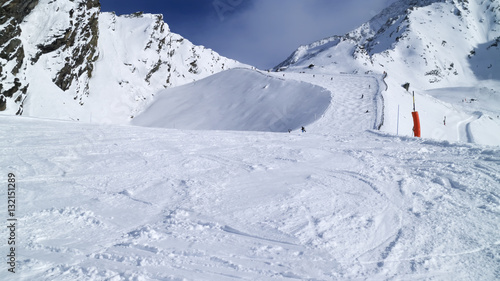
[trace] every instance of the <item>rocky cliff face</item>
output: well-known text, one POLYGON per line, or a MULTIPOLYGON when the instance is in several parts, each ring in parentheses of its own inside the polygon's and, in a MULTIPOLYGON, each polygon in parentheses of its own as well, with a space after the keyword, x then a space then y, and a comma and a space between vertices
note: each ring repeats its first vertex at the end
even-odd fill
POLYGON ((2 91, 0 99, 6 101, 3 110, 13 113, 22 114, 25 99, 30 91, 41 91, 45 89, 31 89, 30 82, 34 79, 32 70, 36 64, 43 64, 48 67, 43 71, 50 73, 51 81, 63 91, 67 91, 74 85, 73 92, 77 98, 89 94, 89 80, 92 75, 93 65, 98 55, 97 49, 98 35, 98 21, 100 5, 98 0, 53 1, 12 1, 2 7, 2 22, 7 22, 7 26, 3 29, 0 43, 2 64, 8 66, 2 70, 2 91))
MULTIPOLYGON (((73 2, 77 4, 68 11, 69 7, 62 9, 56 6, 50 7, 57 16, 62 15, 60 19, 66 21, 67 25, 66 29, 60 29, 56 32, 42 39, 37 45, 35 41, 29 42, 36 44, 37 51, 36 54, 32 54, 31 63, 35 65, 42 55, 54 53, 62 59, 61 62, 62 67, 53 78, 53 82, 64 91, 68 90, 73 82, 85 75, 86 80, 91 77, 94 63, 98 56, 97 48, 98 34, 99 1, 95 0, 91 1, 73 2)), ((85 83, 83 93, 88 94, 88 83, 85 83)), ((53 13, 48 14, 53 16, 53 13)))
POLYGON ((101 13, 99 0, 16 0, 1 4, 0 23, 0 114, 20 114, 32 116, 101 122, 125 123, 147 106, 156 92, 167 87, 171 87, 194 81, 220 71, 243 64, 220 56, 211 50, 194 45, 177 34, 171 33, 162 16, 138 13, 131 15, 118 16, 112 13, 101 13))

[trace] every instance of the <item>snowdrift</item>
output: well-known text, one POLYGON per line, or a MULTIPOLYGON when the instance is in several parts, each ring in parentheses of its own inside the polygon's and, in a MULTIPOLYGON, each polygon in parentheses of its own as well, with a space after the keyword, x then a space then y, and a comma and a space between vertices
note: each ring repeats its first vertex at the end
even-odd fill
POLYGON ((307 83, 290 80, 285 80, 269 76, 260 72, 248 69, 232 69, 183 86, 161 91, 151 105, 142 113, 133 120, 132 124, 140 126, 200 130, 228 130, 285 132, 291 129, 296 129, 311 123, 321 117, 330 104, 331 100, 331 93, 324 88, 307 83))

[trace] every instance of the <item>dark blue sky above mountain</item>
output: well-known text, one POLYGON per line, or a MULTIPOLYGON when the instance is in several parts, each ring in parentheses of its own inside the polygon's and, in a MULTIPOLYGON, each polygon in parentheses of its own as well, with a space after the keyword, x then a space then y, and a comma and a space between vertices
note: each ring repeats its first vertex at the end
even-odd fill
POLYGON ((298 47, 329 36, 344 34, 368 20, 396 0, 233 0, 144 0, 140 1, 124 0, 101 0, 102 12, 108 12, 113 11, 120 15, 133 13, 139 11, 164 15, 164 19, 172 31, 181 35, 198 45, 203 45, 216 51, 220 54, 263 69, 271 68, 285 59, 298 47))

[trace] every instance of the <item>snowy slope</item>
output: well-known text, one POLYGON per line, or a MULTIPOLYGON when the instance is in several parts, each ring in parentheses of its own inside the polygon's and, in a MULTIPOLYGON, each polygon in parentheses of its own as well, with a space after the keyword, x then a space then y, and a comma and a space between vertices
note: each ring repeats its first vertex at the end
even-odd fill
MULTIPOLYGON (((12 172, 16 177, 17 259, 16 274, 0 270, 0 279, 19 280, 368 280, 493 280, 498 277, 498 261, 500 257, 500 152, 498 148, 388 135, 371 130, 381 125, 381 95, 385 87, 383 77, 376 75, 325 75, 301 73, 262 73, 237 68, 180 88, 185 94, 213 98, 210 84, 217 84, 220 89, 239 89, 269 100, 264 90, 273 88, 278 98, 288 86, 311 91, 322 99, 326 89, 330 99, 326 110, 318 109, 318 119, 307 126, 307 133, 283 133, 240 131, 189 130, 87 124, 16 117, 0 117, 0 129, 6 133, 0 139, 0 163, 5 175, 12 172), (243 76, 258 82, 253 90, 243 76), (226 82, 237 76, 241 86, 226 82)), ((152 107, 170 99, 191 109, 204 105, 193 98, 176 97, 174 91, 159 94, 153 106, 144 112, 158 118, 152 107)), ((254 110, 255 99, 247 103, 237 103, 243 113, 254 110)), ((7 238, 9 229, 1 228, 0 235, 7 238)), ((5 243, 0 248, 2 254, 10 251, 5 243)), ((1 189, 0 197, 7 198, 7 189, 1 189)), ((192 118, 195 114, 188 110, 185 116, 192 118)))
POLYGON ((153 103, 131 123, 135 125, 155 127, 208 130, 272 131, 277 132, 284 132, 296 129, 311 123, 320 117, 331 103, 331 93, 325 89, 308 83, 279 79, 251 69, 233 69, 209 77, 187 85, 165 90, 159 93, 153 103))
POLYGON ((330 75, 342 73, 356 74, 387 73, 386 83, 388 88, 384 96, 385 112, 384 125, 380 128, 387 132, 411 135, 413 126, 410 113, 413 109, 411 91, 416 93, 417 109, 420 113, 423 137, 443 140, 471 142, 493 145, 500 145, 500 134, 491 133, 500 131, 500 80, 498 76, 500 64, 500 48, 497 43, 500 36, 500 3, 496 1, 409 1, 404 0, 395 3, 357 29, 343 36, 334 36, 301 47, 274 70, 280 71, 330 75), (410 82, 410 92, 406 92, 400 85, 410 82), (476 99, 472 105, 461 101, 476 99), (399 127, 398 131, 398 107, 400 106, 399 127), (445 115, 448 122, 444 125, 445 115))
MULTIPOLYGON (((500 231, 498 221, 500 214, 500 149, 479 146, 392 136, 366 131, 316 131, 311 128, 306 134, 284 133, 173 130, 95 125, 14 117, 0 117, 0 129, 5 132, 0 139, 0 160, 3 181, 7 182, 7 173, 14 173, 17 181, 16 274, 0 270, 1 280, 243 280, 495 280, 498 276, 498 261, 500 257, 500 231)), ((7 244, 1 243, 0 253, 8 253, 7 244)), ((2 227, 0 235, 7 237, 8 228, 2 227)), ((7 198, 5 187, 0 192, 0 197, 7 198)), ((6 223, 6 212, 2 212, 2 220, 6 223)))

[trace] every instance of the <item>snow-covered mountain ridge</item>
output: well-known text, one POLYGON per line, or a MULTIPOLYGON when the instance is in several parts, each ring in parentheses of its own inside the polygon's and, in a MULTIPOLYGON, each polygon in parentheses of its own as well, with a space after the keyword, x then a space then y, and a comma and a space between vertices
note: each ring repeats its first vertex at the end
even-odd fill
POLYGON ((125 123, 135 114, 142 110, 156 92, 167 87, 171 87, 191 82, 229 68, 243 65, 235 61, 223 57, 211 50, 193 44, 179 35, 172 33, 160 15, 137 13, 133 15, 118 16, 112 13, 101 13, 99 0, 54 1, 41 0, 39 1, 9 1, 2 5, 0 53, 1 68, 0 108, 2 114, 22 114, 31 116, 103 122, 125 123))
POLYGON ((369 21, 358 28, 342 36, 334 36, 300 47, 286 60, 275 68, 275 70, 306 71, 310 65, 328 72, 360 73, 368 71, 388 72, 390 77, 405 79, 421 88, 457 86, 466 83, 470 83, 471 77, 481 80, 488 79, 500 80, 500 48, 497 44, 500 40, 500 2, 492 0, 403 0, 394 3, 369 21), (343 56, 353 59, 347 63, 343 61, 343 56))

